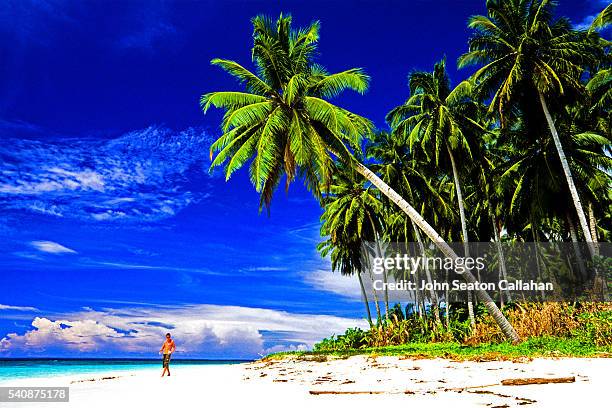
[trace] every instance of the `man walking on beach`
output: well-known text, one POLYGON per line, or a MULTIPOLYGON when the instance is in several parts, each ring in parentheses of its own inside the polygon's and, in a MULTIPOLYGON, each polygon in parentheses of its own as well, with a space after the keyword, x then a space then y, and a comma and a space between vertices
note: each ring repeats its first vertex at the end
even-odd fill
POLYGON ((176 347, 174 342, 171 337, 170 333, 166 333, 166 339, 162 345, 160 351, 163 355, 162 364, 163 370, 161 377, 163 377, 167 371, 168 376, 170 376, 169 364, 170 362, 171 354, 175 351, 176 347))

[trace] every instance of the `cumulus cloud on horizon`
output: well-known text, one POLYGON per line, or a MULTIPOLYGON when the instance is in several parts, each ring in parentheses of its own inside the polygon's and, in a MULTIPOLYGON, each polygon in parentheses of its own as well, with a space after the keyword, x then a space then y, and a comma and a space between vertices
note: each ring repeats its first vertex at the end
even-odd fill
POLYGON ((25 210, 46 215, 92 221, 154 221, 172 216, 191 203, 201 198, 204 194, 192 191, 186 186, 187 172, 194 166, 201 165, 207 157, 210 140, 205 132, 192 128, 179 132, 157 127, 150 127, 109 140, 71 139, 36 140, 16 138, 6 138, 0 146, 0 210, 25 210))
POLYGON ((136 307, 96 310, 90 309, 66 314, 60 317, 35 317, 31 323, 32 328, 21 334, 8 332, 0 341, 0 356, 35 355, 62 355, 66 353, 78 353, 82 355, 126 355, 155 356, 165 333, 171 332, 177 343, 178 356, 217 358, 251 358, 274 351, 307 349, 324 337, 343 332, 348 327, 366 327, 365 321, 328 315, 300 314, 270 309, 202 304, 177 306, 136 307))

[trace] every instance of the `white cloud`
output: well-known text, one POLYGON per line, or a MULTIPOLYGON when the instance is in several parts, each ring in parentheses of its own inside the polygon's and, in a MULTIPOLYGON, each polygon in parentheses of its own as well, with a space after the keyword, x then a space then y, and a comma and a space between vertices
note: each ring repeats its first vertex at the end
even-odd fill
POLYGON ((173 307, 165 306, 94 310, 88 309, 56 318, 50 317, 36 317, 32 323, 33 328, 22 334, 10 333, 0 340, 0 352, 11 355, 32 355, 76 351, 100 355, 137 354, 152 356, 156 354, 165 333, 171 332, 177 343, 177 352, 183 356, 248 358, 274 351, 306 349, 324 337, 343 332, 348 327, 365 327, 365 321, 326 315, 298 314, 270 309, 200 304, 173 307))
POLYGON ((0 210, 24 210, 56 217, 75 218, 91 221, 106 222, 154 221, 173 216, 193 202, 208 197, 201 185, 194 187, 188 183, 191 168, 202 174, 208 160, 210 139, 203 131, 190 128, 179 132, 157 127, 151 127, 127 133, 115 139, 71 139, 55 137, 39 140, 12 137, 0 146, 0 155, 8 159, 0 161, 0 210))
POLYGON ((279 345, 273 346, 267 349, 266 349, 264 354, 269 354, 278 352, 295 351, 305 351, 309 349, 308 345, 304 344, 298 344, 297 346, 295 345, 288 346, 279 345))
POLYGON ((593 5, 596 12, 593 14, 585 16, 582 21, 574 25, 574 28, 581 30, 588 30, 591 26, 592 23, 598 15, 603 9, 609 5, 609 0, 599 0, 592 3, 598 3, 593 5))
POLYGON ((74 250, 60 244, 52 241, 31 241, 31 245, 40 251, 53 254, 62 254, 71 253, 73 254, 78 253, 74 250))
POLYGON ((309 273, 304 276, 304 281, 317 289, 337 294, 350 299, 356 300, 361 299, 361 290, 358 279, 356 275, 348 276, 344 276, 339 273, 320 269, 309 273))
POLYGON ((4 310, 23 311, 38 311, 38 309, 34 307, 26 306, 16 306, 10 305, 0 304, 0 310, 4 310))
POLYGON ((287 271, 288 269, 289 268, 282 266, 284 267, 264 266, 261 266, 257 267, 251 267, 242 269, 245 271, 256 272, 268 272, 287 271))
POLYGON ((580 30, 588 30, 593 22, 597 15, 595 14, 593 15, 589 15, 585 17, 582 21, 577 24, 574 25, 574 28, 580 30))
POLYGON ((107 261, 97 262, 93 261, 92 264, 97 265, 120 269, 154 270, 160 270, 182 272, 209 275, 233 275, 232 271, 224 272, 217 272, 210 269, 193 267, 194 268, 168 265, 157 265, 139 264, 135 264, 120 262, 105 262, 107 261))
MULTIPOLYGON (((14 340, 19 343, 28 348, 35 349, 43 349, 48 345, 64 345, 68 348, 80 351, 88 351, 95 350, 99 342, 123 336, 115 330, 93 320, 82 320, 78 321, 64 320, 57 320, 53 321, 46 318, 36 317, 31 324, 34 329, 26 332, 23 336, 16 336, 14 340)), ((11 345, 11 341, 5 338, 0 341, 0 350, 11 345)))

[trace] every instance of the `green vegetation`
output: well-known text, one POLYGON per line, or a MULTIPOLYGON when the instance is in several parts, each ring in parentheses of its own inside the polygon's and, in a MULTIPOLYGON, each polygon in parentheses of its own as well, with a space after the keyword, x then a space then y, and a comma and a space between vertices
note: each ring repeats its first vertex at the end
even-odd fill
MULTIPOLYGON (((364 333, 357 330, 323 344, 347 341, 351 350, 366 337, 365 345, 385 346, 415 341, 500 342, 503 338, 514 343, 533 336, 517 308, 503 308, 511 299, 502 295, 497 304, 485 290, 475 290, 476 300, 468 296, 466 320, 461 305, 451 306, 446 292, 444 311, 437 293, 422 293, 415 301, 415 316, 391 310, 388 297, 368 299, 359 273, 366 271, 359 254, 362 241, 417 243, 421 254, 432 245, 453 261, 460 257, 446 242, 588 242, 587 249, 575 245, 574 259, 610 263, 599 256, 598 240, 609 241, 612 228, 612 205, 610 141, 612 137, 612 97, 611 44, 598 33, 610 23, 610 6, 603 11, 589 30, 576 30, 565 17, 555 18, 555 2, 547 0, 487 0, 487 16, 472 16, 468 24, 472 31, 465 54, 458 59, 458 67, 475 66, 477 71, 453 88, 446 70, 446 61, 435 63, 431 72, 415 71, 409 74, 408 100, 387 114, 387 129, 375 129, 371 121, 329 101, 345 91, 366 92, 370 79, 360 67, 330 74, 316 59, 320 23, 293 29, 291 17, 283 14, 276 21, 264 16, 253 17, 253 72, 234 61, 216 59, 211 61, 242 83, 245 92, 223 91, 203 94, 201 104, 204 113, 212 106, 225 110, 221 135, 211 147, 212 168, 224 167, 227 178, 247 164, 253 185, 260 194, 260 208, 270 208, 273 195, 284 177, 285 186, 300 178, 323 207, 320 253, 331 258, 333 271, 359 276, 370 330, 364 333), (376 306, 376 319, 371 318, 370 303, 376 306)), ((567 316, 584 326, 576 339, 606 337, 609 314, 598 314, 587 318, 567 312, 567 316)), ((570 279, 607 297, 609 268, 591 277, 570 267, 570 279)), ((506 275, 504 255, 499 244, 500 276, 506 275)), ((469 270, 461 275, 470 284, 477 280, 469 270)), ((578 340, 563 336, 568 345, 578 340)), ((422 278, 432 279, 426 267, 422 278)))
POLYGON ((316 344, 312 352, 276 353, 267 358, 280 358, 290 355, 313 358, 320 356, 381 355, 395 355, 419 358, 431 358, 440 357, 454 359, 485 360, 511 359, 521 357, 612 357, 612 305, 591 303, 581 304, 563 304, 559 303, 531 304, 524 303, 507 306, 504 311, 511 323, 525 340, 517 345, 506 342, 497 327, 488 315, 477 309, 477 324, 475 329, 471 330, 465 311, 457 311, 452 318, 452 335, 442 328, 415 315, 403 316, 397 307, 392 310, 392 318, 384 323, 366 330, 351 327, 343 334, 331 336, 316 344))
POLYGON ((433 323, 433 319, 426 320, 416 315, 404 316, 399 308, 393 308, 391 319, 368 330, 350 328, 345 333, 325 339, 315 345, 313 353, 350 354, 367 354, 371 353, 421 355, 432 357, 446 356, 452 358, 466 357, 471 358, 498 355, 499 358, 521 356, 586 356, 612 352, 612 305, 595 303, 577 304, 550 303, 538 304, 520 303, 507 306, 504 311, 513 326, 525 341, 516 345, 505 342, 501 333, 489 316, 477 310, 477 326, 472 330, 464 313, 457 312, 451 317, 452 327, 450 332, 433 323))
POLYGON ((456 342, 436 343, 411 343, 394 346, 356 349, 303 351, 277 353, 266 356, 266 359, 281 359, 289 356, 300 357, 306 359, 325 361, 327 356, 332 356, 342 358, 357 355, 383 356, 387 355, 411 358, 444 358, 458 360, 474 360, 478 361, 514 359, 527 357, 531 358, 540 357, 610 357, 612 353, 612 347, 588 345, 583 343, 576 339, 562 339, 551 337, 531 338, 519 344, 512 344, 508 342, 492 344, 483 344, 476 346, 467 346, 456 342))

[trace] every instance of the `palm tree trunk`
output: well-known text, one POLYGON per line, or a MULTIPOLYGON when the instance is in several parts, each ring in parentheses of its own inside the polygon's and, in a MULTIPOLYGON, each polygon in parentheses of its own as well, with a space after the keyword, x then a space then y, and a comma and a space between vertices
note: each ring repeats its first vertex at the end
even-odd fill
MULTIPOLYGON (((589 220, 589 224, 593 240, 594 252, 596 256, 599 256, 599 252, 600 250, 597 233, 597 222, 594 213, 593 206, 592 202, 589 202, 588 207, 589 220)), ((602 290, 602 299, 605 301, 609 301, 608 297, 607 288, 607 281, 603 277, 598 267, 595 270, 596 281, 600 282, 602 290)))
MULTIPOLYGON (((540 252, 541 250, 538 235, 534 218, 533 213, 531 213, 530 218, 531 230, 533 239, 534 247, 535 259, 536 263, 537 277, 539 282, 543 282, 542 273, 542 268, 546 268, 547 276, 551 276, 548 270, 545 265, 543 256, 540 256, 540 252)), ((544 301, 545 299, 545 294, 544 289, 540 291, 541 300, 544 301)), ((523 301, 525 301, 525 295, 523 289, 521 289, 521 294, 523 298, 523 301)))
POLYGON ((383 281, 385 286, 384 291, 384 299, 385 313, 385 317, 386 319, 390 317, 389 301, 388 290, 388 284, 387 286, 388 281, 387 277, 387 273, 386 269, 384 270, 383 271, 383 281))
MULTIPOLYGON (((386 268, 383 268, 383 274, 382 272, 383 277, 384 287, 384 299, 385 315, 385 319, 388 319, 390 316, 389 302, 388 289, 388 277, 386 268)), ((377 240, 376 245, 379 257, 384 257, 383 251, 380 245, 380 238, 378 234, 374 228, 376 235, 377 240)))
POLYGON ((568 162, 566 157, 558 134, 551 115, 548 109, 544 96, 542 92, 538 92, 541 104, 558 153, 565 176, 577 213, 579 221, 583 234, 588 245, 591 256, 595 255, 592 245, 593 240, 589 230, 585 214, 576 188, 568 162))
MULTIPOLYGON (((455 160, 450 147, 447 146, 447 148, 451 162, 453 174, 459 209, 462 233, 462 238, 464 246, 464 257, 469 257, 469 249, 466 218, 463 199, 456 166, 455 160)), ((467 291, 468 299, 467 301, 469 318, 471 326, 474 327, 475 323, 474 308, 473 306, 472 291, 467 291)))
MULTIPOLYGON (((422 230, 444 255, 456 261, 458 256, 453 250, 431 226, 423 218, 416 210, 388 185, 364 165, 358 162, 354 162, 355 168, 359 173, 375 186, 387 197, 393 202, 422 230)), ((519 336, 486 291, 480 289, 475 292, 502 331, 506 338, 515 343, 520 341, 519 336)), ((466 282, 471 283, 478 283, 470 271, 466 271, 462 275, 466 282)))
POLYGON ((469 249, 467 245, 468 241, 467 226, 465 214, 464 204, 462 195, 462 191, 460 185, 455 159, 450 148, 448 146, 446 151, 448 151, 451 162, 455 187, 456 191, 461 223, 462 237, 466 254, 465 256, 469 256, 469 249))
POLYGON ((448 271, 449 270, 445 271, 445 281, 447 285, 446 284, 445 291, 445 306, 446 304, 445 313, 445 322, 447 331, 450 333, 450 300, 449 281, 449 275, 448 271))
POLYGON ((361 292, 363 297, 364 303, 366 309, 367 317, 368 322, 371 328, 373 325, 369 304, 367 296, 363 282, 361 275, 361 273, 357 272, 358 279, 360 284, 361 292))
MULTIPOLYGON (((372 290, 372 292, 375 308, 377 315, 377 326, 379 322, 382 322, 382 318, 381 313, 379 301, 376 291, 377 290, 372 290)), ((370 271, 370 281, 373 281, 373 278, 370 271)))
MULTIPOLYGON (((494 238, 496 245, 499 259, 500 273, 502 278, 507 281, 508 280, 505 259, 501 242, 501 233, 498 229, 495 217, 491 212, 491 218, 493 229, 494 234, 494 238)), ((511 297, 508 289, 506 287, 505 292, 507 301, 511 303, 511 297)), ((500 300, 503 307, 503 294, 500 294, 500 300)))
MULTIPOLYGON (((384 293, 384 301, 386 317, 388 319, 390 311, 389 308, 388 285, 387 286, 388 281, 387 272, 385 267, 383 271, 384 293)), ((378 257, 384 257, 382 249, 380 245, 380 235, 379 235, 374 221, 368 212, 368 217, 373 231, 375 236, 376 242, 376 251, 378 257)))
POLYGON ((377 324, 380 322, 382 322, 382 318, 380 306, 378 297, 375 290, 373 290, 373 293, 375 308, 377 316, 377 324))
POLYGON ((574 252, 578 266, 579 271, 583 282, 587 282, 588 278, 587 272, 583 261, 580 249, 578 244, 578 240, 576 231, 574 223, 568 211, 566 215, 569 230, 574 252))
POLYGON ((589 224, 590 229, 592 238, 593 240, 594 251, 595 255, 599 255, 599 246, 597 232, 597 224, 596 219, 594 213, 593 206, 592 202, 589 202, 588 206, 589 224))
MULTIPOLYGON (((435 290, 432 288, 430 291, 430 295, 436 322, 441 324, 440 314, 439 309, 439 304, 438 297, 435 290)), ((424 245, 420 233, 418 229, 413 221, 411 221, 417 240, 421 254, 422 258, 426 261, 427 260, 424 245)), ((431 273, 428 266, 428 262, 426 262, 424 267, 427 281, 432 286, 432 280, 431 273)))
MULTIPOLYGON (((381 314, 379 302, 376 290, 372 290, 373 301, 375 306, 375 308, 377 315, 377 324, 382 321, 381 318, 381 314)), ((373 282, 374 279, 372 275, 372 265, 370 264, 367 269, 370 282, 373 282)), ((367 260, 369 260, 369 257, 366 257, 367 260)))

